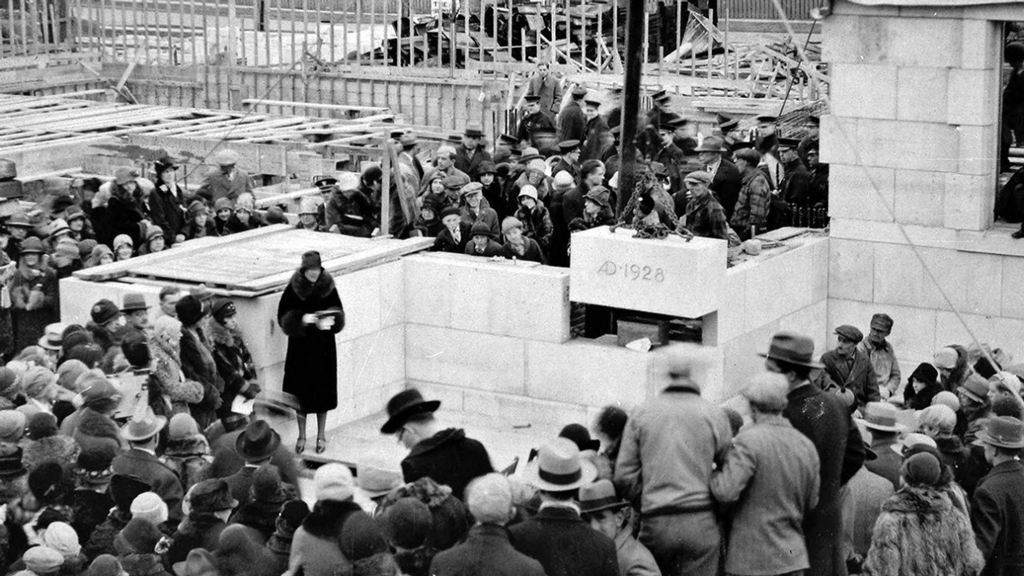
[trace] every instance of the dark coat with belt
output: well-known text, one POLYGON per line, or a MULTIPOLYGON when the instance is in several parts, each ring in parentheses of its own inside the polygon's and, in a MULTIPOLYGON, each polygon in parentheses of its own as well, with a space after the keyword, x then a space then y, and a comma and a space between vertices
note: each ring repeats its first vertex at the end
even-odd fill
POLYGON ((489 524, 482 524, 472 528, 466 541, 449 550, 438 553, 433 559, 429 573, 434 576, 545 576, 544 569, 538 561, 515 550, 509 540, 509 532, 505 527, 489 524))
POLYGON ((114 473, 129 476, 140 479, 150 485, 153 492, 159 495, 168 506, 169 517, 172 521, 182 518, 181 503, 184 493, 180 480, 174 472, 154 455, 139 449, 133 448, 113 458, 112 465, 114 473))
POLYGON ((809 383, 790 391, 788 398, 789 403, 783 414, 795 427, 813 442, 819 457, 821 478, 818 505, 805 516, 803 526, 810 564, 806 576, 843 576, 847 574, 842 543, 842 527, 840 489, 864 463, 865 449, 859 433, 841 399, 834 395, 823 392, 815 385, 809 383))
POLYGON ((296 397, 303 413, 320 413, 335 409, 337 405, 337 355, 335 337, 345 326, 344 310, 332 277, 324 270, 315 283, 311 283, 297 270, 281 296, 277 313, 278 323, 289 338, 284 373, 283 391, 296 397), (321 312, 335 309, 335 322, 329 330, 321 330, 315 325, 307 325, 302 322, 303 315, 321 312))
POLYGON ((533 518, 510 528, 512 542, 516 550, 539 561, 548 576, 618 576, 619 572, 615 543, 606 536, 594 530, 582 520, 576 511, 561 507, 544 507, 533 518))
POLYGON ((456 154, 454 160, 454 166, 474 179, 478 176, 476 171, 480 164, 485 161, 492 161, 491 155, 479 145, 472 151, 468 150, 464 144, 461 144, 456 147, 456 154))
POLYGON ((731 220, 734 209, 738 200, 740 191, 743 186, 743 178, 735 164, 723 158, 721 161, 709 187, 725 210, 727 218, 731 220))
POLYGON ((863 407, 869 402, 875 402, 881 400, 877 379, 869 358, 860 348, 854 348, 854 360, 851 365, 835 350, 830 350, 822 355, 821 362, 825 367, 825 371, 836 384, 845 389, 850 389, 855 395, 858 407, 863 407))
POLYGON ((987 561, 982 576, 1024 576, 1024 465, 1019 461, 1008 461, 995 466, 977 487, 972 500, 972 523, 978 547, 987 561))
POLYGON ((466 437, 465 432, 460 429, 446 429, 416 444, 401 463, 405 483, 412 482, 427 476, 440 484, 449 486, 454 496, 461 500, 466 486, 471 480, 493 471, 488 452, 480 442, 466 437))

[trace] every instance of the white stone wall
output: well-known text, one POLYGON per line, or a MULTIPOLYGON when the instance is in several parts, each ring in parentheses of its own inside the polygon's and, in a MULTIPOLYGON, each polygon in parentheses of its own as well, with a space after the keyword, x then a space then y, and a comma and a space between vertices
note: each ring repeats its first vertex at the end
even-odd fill
POLYGON ((1001 41, 998 19, 1019 19, 1020 7, 944 7, 910 8, 862 6, 840 0, 823 27, 823 59, 833 65, 832 115, 822 119, 822 160, 831 163, 830 184, 831 241, 829 250, 828 317, 829 347, 836 344, 831 331, 839 324, 855 324, 866 331, 873 312, 886 312, 895 319, 892 341, 906 376, 920 361, 930 361, 935 348, 952 343, 969 344, 972 338, 953 310, 958 311, 979 340, 1017 352, 1024 333, 1024 304, 1020 281, 1024 279, 1024 247, 1009 239, 1010 228, 992 229, 998 153, 1001 41))

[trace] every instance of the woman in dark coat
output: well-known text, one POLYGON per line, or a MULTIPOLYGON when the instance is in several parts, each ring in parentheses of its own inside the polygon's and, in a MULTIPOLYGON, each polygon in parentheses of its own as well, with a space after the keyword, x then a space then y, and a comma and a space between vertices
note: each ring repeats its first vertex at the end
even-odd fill
POLYGON ((300 268, 293 275, 280 300, 278 311, 278 322, 289 339, 283 386, 284 392, 295 396, 298 402, 298 421, 299 433, 295 448, 298 454, 305 449, 306 415, 315 412, 317 416, 317 453, 323 453, 326 448, 325 428, 327 411, 337 408, 337 380, 335 335, 344 328, 345 318, 341 301, 331 276, 322 269, 320 254, 314 250, 303 254, 300 268))

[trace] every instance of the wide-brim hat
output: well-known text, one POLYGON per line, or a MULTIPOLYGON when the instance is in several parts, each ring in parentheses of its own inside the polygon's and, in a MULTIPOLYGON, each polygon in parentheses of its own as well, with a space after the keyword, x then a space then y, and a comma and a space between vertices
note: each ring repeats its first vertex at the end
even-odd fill
POLYGON ((758 354, 767 359, 785 362, 791 364, 813 368, 824 368, 822 364, 813 360, 814 344, 812 338, 796 334, 781 331, 773 336, 768 352, 758 354))
POLYGON ((470 125, 465 129, 464 136, 471 138, 480 138, 484 137, 484 133, 481 126, 474 125, 470 125))
POLYGON ((120 429, 120 434, 125 440, 132 441, 143 441, 151 438, 160 432, 167 425, 167 419, 163 416, 153 414, 152 411, 147 409, 140 417, 133 417, 131 421, 120 429))
POLYGON ((975 445, 986 444, 1005 449, 1017 449, 1024 448, 1024 424, 1019 419, 1007 416, 990 418, 985 429, 978 432, 976 436, 975 445))
POLYGON ((575 443, 565 438, 556 438, 541 446, 538 450, 536 458, 527 464, 523 474, 524 480, 540 490, 555 492, 572 490, 593 482, 596 478, 598 473, 596 466, 591 462, 580 457, 580 452, 575 443))
POLYGON ((602 479, 590 484, 585 485, 580 488, 579 497, 579 503, 581 510, 581 514, 591 514, 607 510, 616 510, 629 506, 629 502, 619 498, 616 494, 614 486, 610 480, 602 479))
POLYGON ((237 454, 245 460, 253 461, 268 458, 274 454, 281 442, 279 434, 271 428, 266 421, 258 419, 250 422, 242 433, 236 438, 235 447, 237 454))
POLYGON ((425 400, 417 389, 408 389, 397 394, 389 400, 386 409, 389 418, 381 428, 381 434, 393 434, 402 428, 411 416, 426 413, 434 413, 439 407, 442 402, 435 400, 425 400))
POLYGON ((864 409, 864 417, 857 420, 867 428, 887 432, 900 432, 904 431, 908 428, 897 421, 897 411, 896 407, 886 402, 869 402, 864 409))

